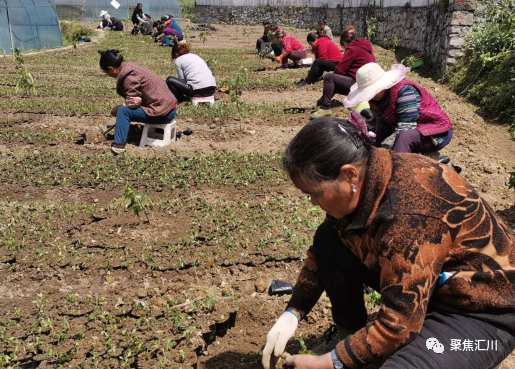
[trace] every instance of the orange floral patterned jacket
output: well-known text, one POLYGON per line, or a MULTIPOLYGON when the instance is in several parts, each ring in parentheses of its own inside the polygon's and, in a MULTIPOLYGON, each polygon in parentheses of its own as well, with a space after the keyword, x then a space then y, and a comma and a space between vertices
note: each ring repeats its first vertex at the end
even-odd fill
MULTIPOLYGON (((384 149, 372 149, 369 158, 364 194, 357 209, 348 217, 338 220, 330 217, 344 244, 371 270, 380 270, 381 302, 377 318, 336 346, 337 355, 348 368, 356 368, 385 359, 415 338, 420 331, 429 305, 434 310, 458 313, 488 320, 501 325, 514 334, 515 329, 515 247, 513 235, 489 206, 466 181, 450 168, 421 155, 400 154, 384 149), (448 272, 451 276, 441 287, 435 288, 441 272, 448 272)), ((322 292, 313 254, 309 251, 293 293, 297 304, 303 301, 311 306, 297 306, 299 310, 309 312, 322 292)))

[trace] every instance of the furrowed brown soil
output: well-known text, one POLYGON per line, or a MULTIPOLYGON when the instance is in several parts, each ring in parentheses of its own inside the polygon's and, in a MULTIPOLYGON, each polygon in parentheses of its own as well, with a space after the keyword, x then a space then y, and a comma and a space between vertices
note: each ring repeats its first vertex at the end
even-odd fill
MULTIPOLYGON (((205 43, 183 24, 194 50, 207 60, 216 60, 215 73, 220 86, 230 86, 238 73, 247 73, 248 80, 237 106, 222 92, 215 108, 179 106, 178 129, 192 128, 194 134, 163 150, 137 147, 142 127, 132 126, 127 156, 114 158, 108 154, 112 136, 105 140, 97 127, 115 123, 107 113, 122 100, 115 93, 115 81, 105 77, 98 67, 98 48, 120 48, 126 58, 151 68, 164 77, 173 73, 168 49, 159 48, 146 38, 107 34, 97 44, 27 56, 25 65, 37 80, 38 96, 19 96, 13 91, 18 79, 12 58, 0 58, 0 223, 0 355, 0 367, 37 368, 260 368, 260 352, 268 331, 285 306, 288 297, 269 297, 266 289, 272 278, 294 283, 310 240, 324 215, 292 186, 281 169, 280 154, 294 134, 309 121, 310 110, 321 94, 322 81, 300 90, 292 84, 305 76, 308 69, 275 71, 276 64, 253 54, 252 47, 262 27, 247 27, 252 35, 243 37, 243 27, 217 25, 205 43), (138 215, 128 206, 132 201, 141 208, 138 215)), ((433 94, 448 113, 454 125, 454 140, 444 152, 507 222, 515 229, 515 195, 507 186, 509 174, 515 164, 515 151, 505 126, 485 121, 470 104, 433 80, 411 72, 410 77, 433 94)), ((324 295, 287 349, 293 354, 300 349, 298 338, 302 337, 311 349, 331 323, 330 303, 324 295)), ((386 67, 395 62, 394 53, 375 47, 379 62, 386 67)), ((338 95, 333 103, 335 116, 344 117, 349 113, 338 103, 344 98, 338 95)), ((513 355, 503 363, 503 369, 515 367, 513 355)), ((295 30, 294 34, 304 41, 307 31, 295 30)))

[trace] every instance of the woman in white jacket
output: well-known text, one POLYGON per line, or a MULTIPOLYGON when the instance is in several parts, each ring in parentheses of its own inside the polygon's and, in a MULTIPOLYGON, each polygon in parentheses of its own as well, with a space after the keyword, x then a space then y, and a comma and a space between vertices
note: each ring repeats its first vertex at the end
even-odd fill
POLYGON ((169 76, 167 79, 168 86, 179 102, 188 101, 192 97, 208 97, 212 96, 216 90, 216 81, 212 72, 202 58, 197 55, 190 52, 190 48, 188 44, 184 42, 179 42, 174 45, 172 49, 172 59, 175 60, 175 65, 178 77, 169 76))

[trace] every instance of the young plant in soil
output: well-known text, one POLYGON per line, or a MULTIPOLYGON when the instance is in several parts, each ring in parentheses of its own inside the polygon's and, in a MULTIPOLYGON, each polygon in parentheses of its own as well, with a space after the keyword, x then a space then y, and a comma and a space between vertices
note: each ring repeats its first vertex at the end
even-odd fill
POLYGON ((125 188, 122 198, 122 201, 118 200, 116 203, 116 207, 118 214, 120 214, 121 208, 121 203, 125 201, 125 207, 133 209, 135 215, 139 217, 141 211, 146 215, 147 223, 151 223, 148 214, 148 210, 154 210, 154 204, 150 197, 145 194, 136 191, 131 187, 127 185, 125 188))
POLYGON ((242 108, 241 93, 243 88, 248 81, 248 71, 245 67, 241 66, 239 72, 234 81, 233 86, 230 92, 230 98, 231 102, 235 104, 237 108, 238 113, 237 114, 240 124, 240 131, 243 132, 242 123, 242 115, 241 106, 242 108))
POLYGON ((210 30, 206 30, 201 32, 200 31, 199 38, 203 45, 204 48, 205 46, 205 44, 210 36, 211 36, 211 32, 210 30))
POLYGON ((32 95, 30 94, 36 95, 37 93, 33 77, 24 66, 24 60, 18 48, 14 48, 16 49, 11 49, 15 57, 15 67, 18 71, 18 80, 17 84, 15 88, 15 92, 18 93, 22 90, 24 95, 32 95))
POLYGON ((247 42, 250 42, 250 36, 252 32, 251 31, 251 30, 244 27, 242 30, 243 38, 247 40, 247 42))

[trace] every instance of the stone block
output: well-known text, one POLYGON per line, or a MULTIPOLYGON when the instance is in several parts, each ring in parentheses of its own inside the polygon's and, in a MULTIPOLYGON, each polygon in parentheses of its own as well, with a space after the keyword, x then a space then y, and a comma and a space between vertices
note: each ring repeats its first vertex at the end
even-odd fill
POLYGON ((447 51, 447 56, 454 58, 459 58, 463 56, 465 54, 460 50, 462 49, 451 49, 447 51))
POLYGON ((462 33, 462 28, 465 28, 461 26, 451 26, 447 28, 447 34, 449 35, 453 34, 457 34, 461 35, 462 33))
POLYGON ((465 45, 465 41, 464 37, 451 37, 449 41, 449 47, 452 48, 456 49, 457 48, 461 48, 465 45))
POLYGON ((451 22, 451 26, 452 25, 471 26, 474 22, 474 16, 472 12, 460 11, 455 11, 453 15, 453 18, 451 22))
POLYGON ((446 63, 449 67, 449 65, 453 65, 456 64, 456 59, 454 58, 448 58, 446 59, 446 63))
POLYGON ((454 5, 454 10, 457 11, 473 11, 476 9, 477 3, 476 1, 466 0, 455 0, 454 5))

